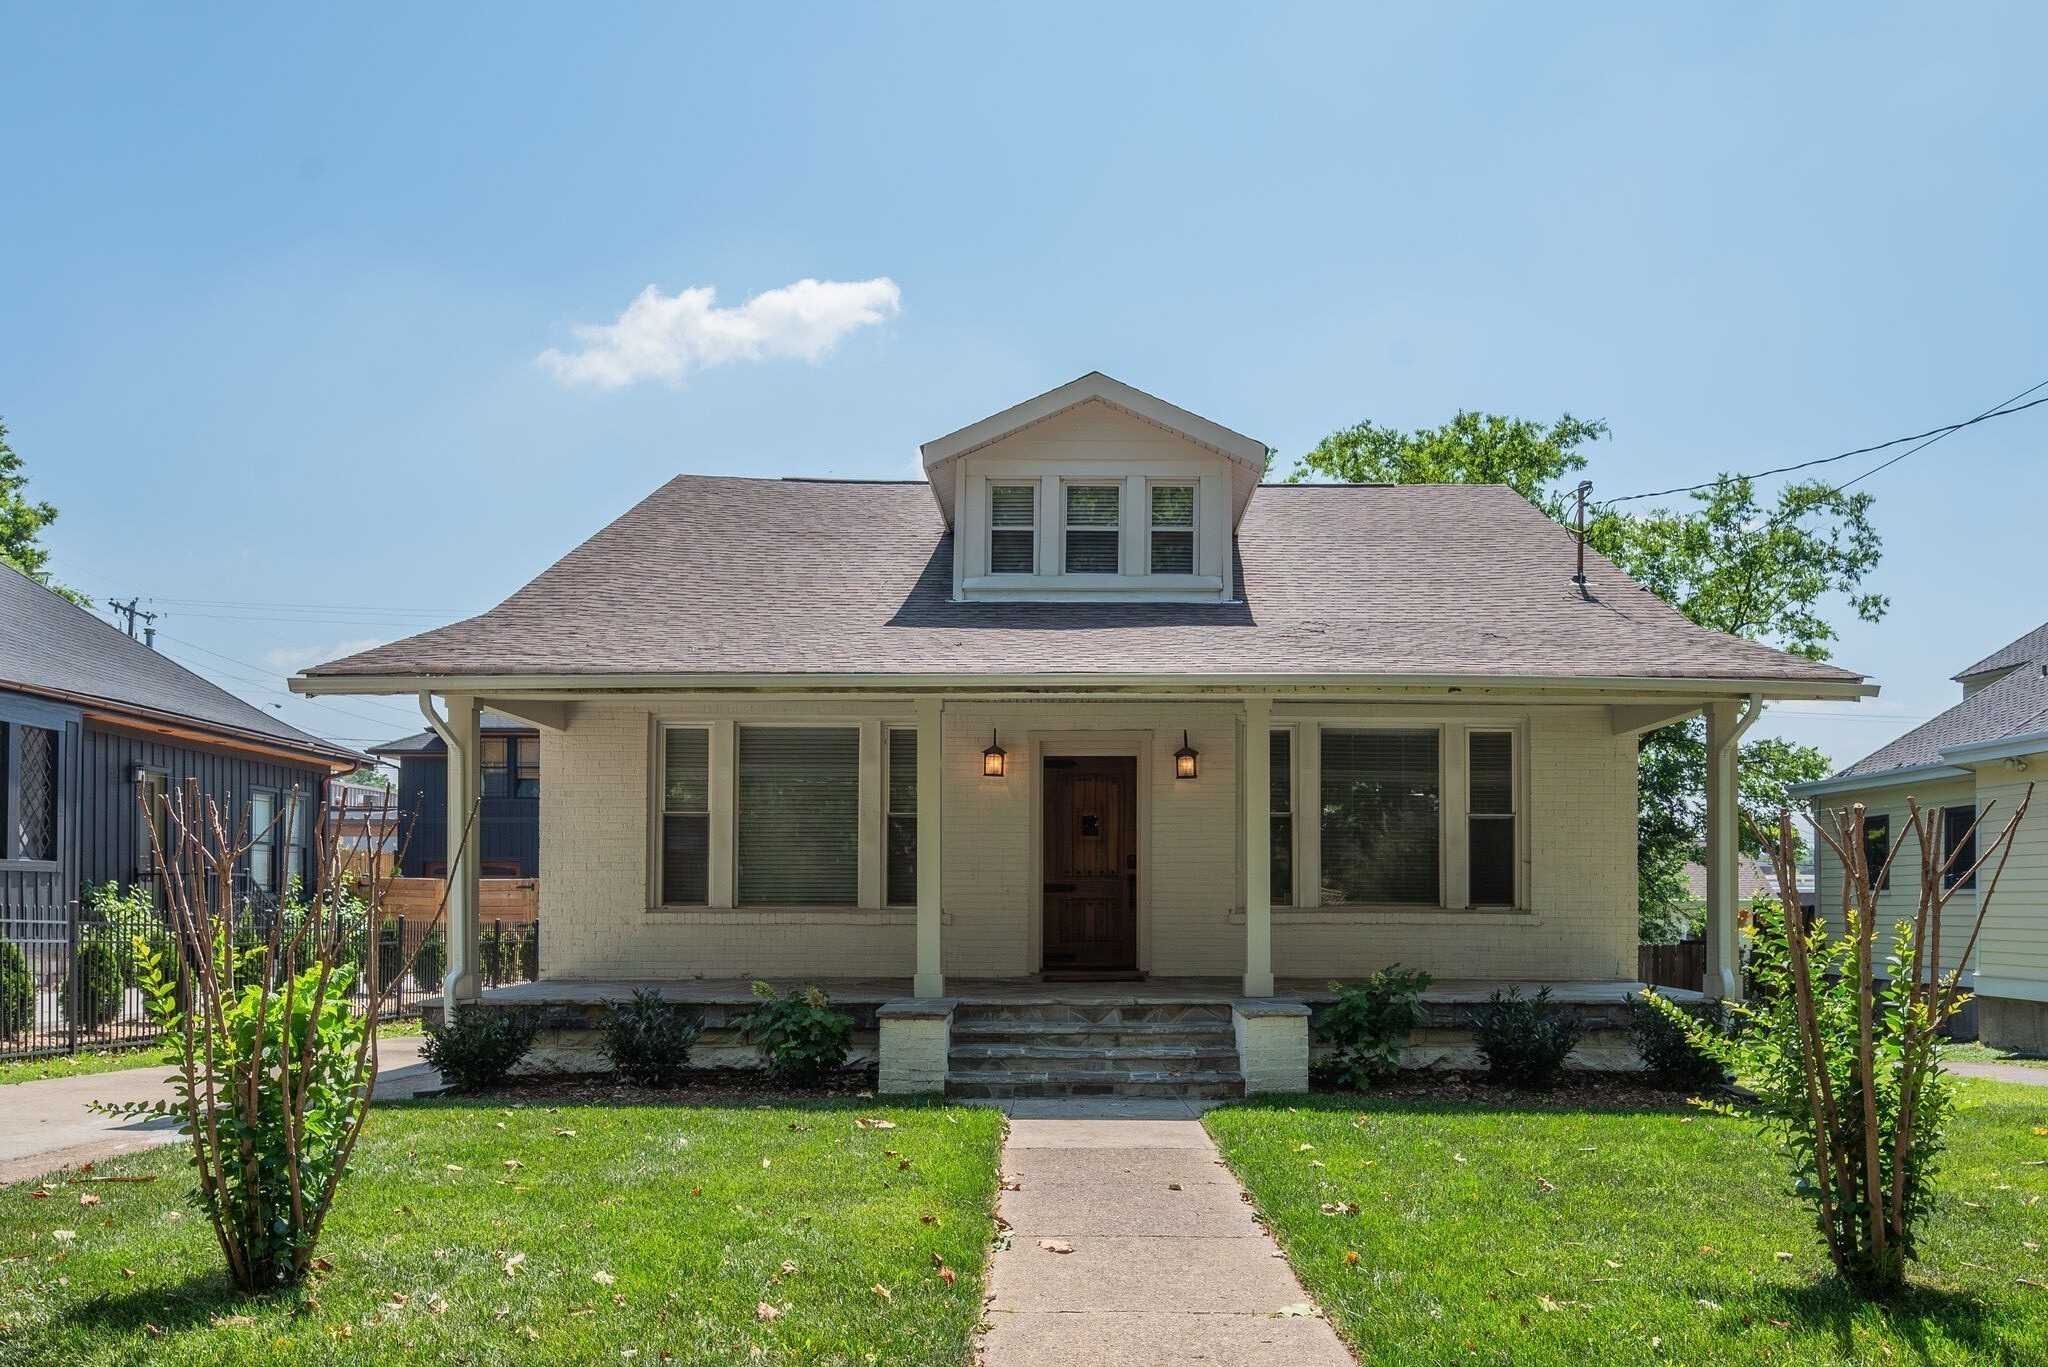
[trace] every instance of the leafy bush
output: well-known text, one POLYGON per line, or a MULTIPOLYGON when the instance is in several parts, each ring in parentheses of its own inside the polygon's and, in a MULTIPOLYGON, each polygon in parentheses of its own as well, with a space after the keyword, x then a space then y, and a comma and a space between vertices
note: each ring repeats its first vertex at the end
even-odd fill
POLYGON ((637 1085, 660 1088, 676 1086, 688 1071, 690 1052, 701 1031, 701 1020, 666 1002, 658 988, 638 988, 629 1002, 610 1002, 601 1025, 602 1051, 622 1078, 637 1085))
POLYGON ((423 938, 413 961, 412 976, 415 984, 422 992, 435 993, 440 991, 447 966, 445 940, 440 927, 434 927, 423 938))
POLYGON ((529 1013, 487 1011, 472 1007, 458 1012, 452 1022, 426 1026, 422 1056, 450 1085, 465 1091, 485 1090, 501 1084, 532 1047, 539 1023, 529 1013))
POLYGON ((1523 997, 1518 986, 1492 993, 1488 1004, 1473 1013, 1473 1030, 1479 1052, 1494 1080, 1525 1089, 1538 1090, 1550 1088, 1566 1059, 1583 1034, 1583 1024, 1575 1015, 1550 1009, 1550 988, 1542 988, 1532 997, 1523 997))
POLYGON ((1316 1064, 1319 1073, 1348 1090, 1363 1090, 1375 1079, 1386 1078, 1398 1069, 1402 1050, 1412 1030, 1427 1020, 1419 999, 1432 981, 1431 975, 1421 970, 1404 970, 1396 963, 1373 973, 1362 986, 1347 989, 1335 981, 1330 985, 1340 996, 1325 1008, 1315 1024, 1318 1038, 1332 1046, 1333 1052, 1316 1064))
POLYGON ((0 940, 0 1040, 12 1039, 28 1033, 33 1025, 34 992, 33 981, 23 950, 11 941, 0 940))
POLYGON ((1729 1075, 1721 1060, 1695 1042, 1693 1028, 1723 1036, 1729 1033, 1728 1013, 1722 1003, 1715 1001, 1679 1005, 1664 998, 1655 1003, 1646 999, 1660 995, 1651 989, 1626 999, 1630 1036, 1650 1075, 1667 1084, 1689 1087, 1713 1086, 1725 1082, 1729 1075))
POLYGON ((139 968, 132 944, 137 934, 152 935, 159 950, 170 943, 170 937, 157 910, 151 893, 139 883, 124 891, 118 881, 110 881, 85 889, 84 900, 90 922, 83 930, 83 936, 101 939, 114 955, 125 987, 140 986, 139 968))
POLYGON ((530 982, 539 980, 540 968, 539 954, 540 948, 540 924, 537 918, 528 927, 525 934, 519 942, 518 969, 521 977, 530 982))
POLYGON ((735 1022, 741 1037, 755 1044, 773 1077, 789 1085, 810 1087, 844 1064, 849 1051, 853 1024, 851 1016, 832 1007, 823 989, 813 986, 778 995, 768 983, 756 982, 751 987, 759 1005, 735 1022))
POLYGON ((118 1019, 123 1005, 126 987, 120 956, 107 937, 96 935, 82 941, 75 956, 72 978, 67 984, 63 1000, 67 1016, 76 1008, 75 1024, 86 1029, 100 1028, 118 1019))

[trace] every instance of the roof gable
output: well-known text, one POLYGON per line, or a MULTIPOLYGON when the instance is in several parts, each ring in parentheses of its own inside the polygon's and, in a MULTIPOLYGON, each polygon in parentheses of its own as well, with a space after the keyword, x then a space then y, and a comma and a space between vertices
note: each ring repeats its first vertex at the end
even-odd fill
POLYGON ((2029 632, 1952 676, 1953 681, 1968 682, 1986 675, 2010 670, 2024 664, 2048 662, 2048 623, 2029 632))

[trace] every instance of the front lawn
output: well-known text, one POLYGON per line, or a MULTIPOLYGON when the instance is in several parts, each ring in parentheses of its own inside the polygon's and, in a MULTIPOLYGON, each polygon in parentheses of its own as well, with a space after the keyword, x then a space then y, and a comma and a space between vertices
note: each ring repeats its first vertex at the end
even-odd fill
POLYGON ((1363 1362, 1653 1363, 2044 1363, 2048 1355, 2048 1088, 1968 1081, 1909 1295, 1888 1307, 1861 1306, 1834 1282, 1808 1209, 1789 1195, 1787 1165, 1752 1125, 1690 1111, 1456 1104, 1322 1096, 1296 1105, 1253 1102, 1212 1112, 1205 1122, 1306 1284, 1363 1362))
POLYGON ((108 1072, 142 1068, 157 1068, 163 1057, 162 1047, 156 1041, 148 1044, 117 1050, 83 1050, 75 1054, 58 1054, 0 1061, 0 1086, 23 1082, 91 1075, 108 1072))
POLYGON ((2003 1049, 1972 1041, 1970 1042, 1945 1044, 1942 1049, 1943 1057, 1954 1061, 2011 1065, 2043 1069, 2048 1069, 2048 1057, 2009 1049, 2003 1049))
POLYGON ((237 1363, 742 1362, 963 1363, 979 1316, 1004 1118, 993 1110, 824 1102, 753 1106, 513 1106, 436 1101, 377 1108, 320 1248, 331 1265, 300 1292, 250 1299, 231 1290, 205 1217, 189 1203, 180 1147, 122 1159, 80 1176, 0 1190, 0 1361, 28 1363, 237 1363))

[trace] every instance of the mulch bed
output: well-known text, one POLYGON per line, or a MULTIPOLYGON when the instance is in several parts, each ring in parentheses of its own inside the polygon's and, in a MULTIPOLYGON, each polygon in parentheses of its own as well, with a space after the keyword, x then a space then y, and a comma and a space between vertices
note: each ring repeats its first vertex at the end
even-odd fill
POLYGON ((1349 1095, 1368 1105, 1373 1102, 1442 1103, 1522 1109, 1636 1109, 1689 1110, 1693 1096, 1730 1096, 1728 1088, 1674 1088, 1660 1084, 1645 1074, 1566 1071, 1548 1091, 1523 1090, 1493 1082, 1485 1072, 1420 1070, 1399 1074, 1364 1093, 1353 1093, 1319 1082, 1311 1085, 1315 1094, 1349 1095))
POLYGON ((612 1073, 552 1073, 517 1076, 501 1088, 474 1094, 448 1093, 466 1100, 581 1105, 701 1105, 766 1104, 839 1099, 873 1099, 878 1075, 874 1067, 842 1069, 814 1088, 794 1088, 774 1083, 759 1069, 730 1067, 693 1070, 685 1084, 671 1089, 641 1088, 622 1082, 612 1073))

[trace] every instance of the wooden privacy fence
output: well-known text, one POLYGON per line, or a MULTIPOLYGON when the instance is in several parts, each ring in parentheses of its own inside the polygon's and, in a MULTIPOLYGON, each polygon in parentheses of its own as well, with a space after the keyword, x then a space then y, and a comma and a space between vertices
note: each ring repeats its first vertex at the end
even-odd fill
MULTIPOLYGON (((483 878, 481 882, 479 921, 486 924, 497 921, 509 926, 525 926, 538 918, 538 882, 531 878, 483 878)), ((441 904, 445 880, 438 878, 396 878, 384 885, 383 907, 386 914, 424 922, 432 918, 441 904)))
POLYGON ((1703 940, 1690 940, 1667 944, 1640 944, 1638 955, 1638 978, 1647 984, 1699 991, 1704 989, 1706 962, 1706 946, 1703 940))

